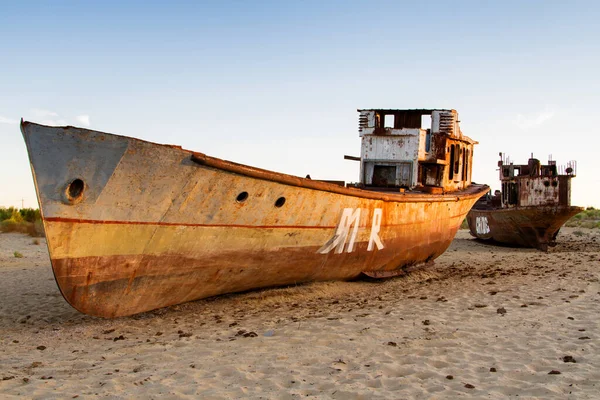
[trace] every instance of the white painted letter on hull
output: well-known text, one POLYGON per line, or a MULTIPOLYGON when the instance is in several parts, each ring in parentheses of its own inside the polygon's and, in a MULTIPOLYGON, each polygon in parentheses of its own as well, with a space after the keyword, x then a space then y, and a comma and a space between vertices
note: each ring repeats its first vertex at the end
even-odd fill
POLYGON ((476 233, 481 234, 487 234, 491 231, 490 230, 487 218, 486 216, 477 216, 476 219, 475 223, 476 227, 476 233))
POLYGON ((345 208, 343 212, 334 237, 327 242, 318 252, 322 254, 329 253, 334 248, 336 248, 335 253, 339 254, 343 252, 349 232, 351 225, 353 230, 348 247, 347 252, 353 252, 354 244, 357 235, 360 216, 360 208, 354 210, 351 208, 345 208))
POLYGON ((382 209, 376 208, 374 211, 371 230, 369 240, 367 251, 373 251, 373 245, 374 243, 379 251, 384 247, 378 235, 380 228, 381 221, 382 217, 382 209))
MULTIPOLYGON (((348 253, 353 252, 360 221, 361 209, 344 208, 342 215, 334 236, 319 249, 317 253, 326 254, 335 248, 335 253, 340 254, 344 251, 344 247, 348 253), (350 238, 346 248, 346 243, 350 234, 350 238), (352 228, 352 232, 350 233, 350 228, 352 228)), ((382 209, 377 208, 374 211, 368 246, 368 251, 373 251, 374 244, 378 249, 382 249, 384 246, 378 234, 379 234, 382 217, 382 209)))

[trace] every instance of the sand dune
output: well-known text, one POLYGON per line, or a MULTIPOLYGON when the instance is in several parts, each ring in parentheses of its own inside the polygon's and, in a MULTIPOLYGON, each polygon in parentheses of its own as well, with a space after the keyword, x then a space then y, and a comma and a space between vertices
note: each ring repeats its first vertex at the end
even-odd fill
POLYGON ((600 386, 600 231, 563 227, 557 247, 544 254, 535 250, 488 246, 472 240, 467 231, 460 231, 449 250, 432 265, 417 269, 402 277, 385 281, 327 282, 222 296, 119 319, 109 320, 85 316, 72 309, 63 299, 55 284, 43 238, 38 246, 31 238, 17 234, 0 234, 0 396, 25 396, 29 398, 85 398, 97 396, 112 398, 266 398, 281 399, 312 398, 354 399, 539 398, 599 398, 600 386), (15 250, 23 254, 23 258, 14 258, 15 250))

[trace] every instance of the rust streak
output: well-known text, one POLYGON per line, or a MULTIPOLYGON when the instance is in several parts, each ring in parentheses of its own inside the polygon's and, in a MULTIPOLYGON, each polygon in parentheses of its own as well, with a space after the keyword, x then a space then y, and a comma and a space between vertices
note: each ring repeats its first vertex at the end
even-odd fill
POLYGON ((280 225, 262 225, 264 226, 254 225, 226 224, 208 224, 164 222, 136 221, 97 220, 85 219, 78 219, 58 217, 47 217, 44 221, 51 222, 70 223, 93 224, 104 224, 109 225, 113 224, 132 225, 145 225, 168 226, 202 227, 214 227, 237 228, 250 228, 254 229, 258 228, 269 229, 279 228, 290 229, 328 229, 337 227, 335 226, 308 226, 280 225))
MULTIPOLYGON (((43 220, 49 222, 70 223, 93 224, 120 225, 144 225, 167 226, 203 227, 226 228, 270 229, 333 229, 337 227, 336 225, 325 225, 319 226, 305 225, 301 226, 293 225, 251 225, 229 224, 204 224, 182 223, 160 222, 138 221, 95 220, 66 218, 60 217, 48 217, 43 220)), ((381 223, 381 227, 387 227, 408 226, 422 223, 419 221, 396 224, 387 224, 381 223)), ((448 216, 449 219, 463 218, 462 214, 448 216)), ((360 225, 365 228, 370 225, 360 225)))

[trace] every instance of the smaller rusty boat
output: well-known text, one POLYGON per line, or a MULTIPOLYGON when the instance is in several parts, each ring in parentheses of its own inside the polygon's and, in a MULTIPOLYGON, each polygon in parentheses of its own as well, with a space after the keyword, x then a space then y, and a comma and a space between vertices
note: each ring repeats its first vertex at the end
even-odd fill
POLYGON ((563 166, 558 166, 555 161, 550 160, 546 166, 532 156, 525 165, 515 165, 500 152, 501 159, 498 163, 501 185, 501 190, 496 190, 494 195, 489 194, 479 199, 467 216, 470 234, 479 239, 488 240, 515 246, 536 248, 546 252, 549 246, 555 246, 557 235, 564 222, 584 209, 570 205, 571 179, 576 176, 576 161, 571 161, 563 166))
POLYGON ((176 146, 151 143, 134 138, 73 127, 50 127, 23 121, 21 125, 30 160, 55 278, 66 301, 83 313, 105 317, 124 316, 220 294, 318 280, 351 279, 363 273, 373 277, 388 277, 402 272, 406 267, 433 260, 446 250, 471 206, 490 188, 471 183, 471 169, 475 142, 461 133, 456 110, 369 110, 359 110, 359 134, 362 139, 361 157, 346 157, 360 162, 360 182, 354 184, 297 177, 222 160, 176 146))

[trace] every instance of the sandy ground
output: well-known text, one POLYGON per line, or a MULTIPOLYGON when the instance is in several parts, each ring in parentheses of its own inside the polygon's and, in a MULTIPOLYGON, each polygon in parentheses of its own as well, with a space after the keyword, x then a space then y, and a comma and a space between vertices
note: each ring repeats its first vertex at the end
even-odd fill
POLYGON ((581 399, 600 397, 600 231, 564 227, 559 237, 560 244, 549 252, 484 245, 471 239, 467 231, 460 231, 448 251, 431 266, 418 269, 403 277, 384 281, 328 282, 217 297, 124 318, 109 320, 84 316, 73 309, 62 299, 53 277, 44 240, 35 245, 32 238, 17 234, 0 234, 0 397, 40 398, 203 398, 208 399, 253 398, 284 399, 305 398, 360 399, 534 398, 581 399), (25 257, 15 258, 15 250, 25 257))

